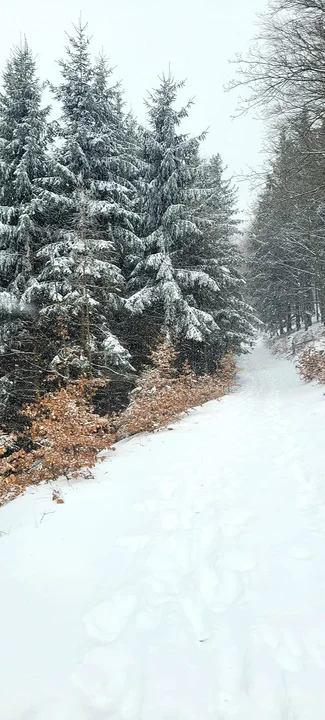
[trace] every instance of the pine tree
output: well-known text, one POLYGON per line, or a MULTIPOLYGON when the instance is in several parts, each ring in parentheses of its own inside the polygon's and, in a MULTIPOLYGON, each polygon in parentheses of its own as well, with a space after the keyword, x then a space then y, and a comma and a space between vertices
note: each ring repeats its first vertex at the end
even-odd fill
POLYGON ((65 59, 60 61, 62 81, 53 91, 62 108, 59 136, 61 144, 55 155, 55 173, 48 180, 48 189, 51 200, 51 241, 42 251, 43 266, 39 278, 38 292, 42 297, 42 314, 46 325, 53 323, 57 333, 52 368, 66 379, 86 373, 94 376, 127 373, 132 371, 130 354, 120 341, 114 330, 118 329, 116 318, 121 305, 124 281, 119 264, 120 245, 134 235, 133 191, 128 182, 130 168, 123 143, 123 123, 119 89, 108 84, 111 72, 104 58, 100 58, 94 68, 91 61, 86 26, 75 27, 75 36, 70 37, 65 59))
MULTIPOLYGON (((94 87, 96 107, 99 112, 98 123, 98 136, 95 141, 92 154, 93 177, 91 188, 93 197, 97 200, 99 209, 105 208, 104 223, 109 222, 109 235, 113 238, 118 264, 125 282, 128 280, 133 254, 139 251, 141 244, 136 233, 140 219, 138 214, 140 195, 138 187, 141 168, 140 155, 140 143, 137 124, 131 114, 125 116, 123 112, 123 95, 119 84, 110 87, 108 80, 112 72, 105 58, 102 54, 96 62, 94 70, 94 87)), ((122 311, 121 304, 118 311, 122 311)))
POLYGON ((259 199, 255 217, 249 232, 248 243, 249 271, 249 287, 252 301, 267 329, 274 333, 278 330, 282 334, 285 326, 287 310, 288 288, 289 275, 286 271, 285 259, 286 255, 285 238, 281 236, 276 222, 274 188, 270 177, 267 186, 259 199))
POLYGON ((309 123, 308 115, 304 109, 298 117, 293 119, 282 128, 272 155, 266 185, 259 198, 249 237, 250 285, 253 301, 268 329, 274 333, 299 329, 303 321, 306 330, 310 325, 312 316, 315 312, 316 318, 324 320, 324 253, 323 248, 324 226, 321 182, 322 166, 321 134, 319 128, 313 129, 309 123))
POLYGON ((39 380, 39 339, 35 323, 18 310, 28 296, 38 265, 37 254, 44 241, 46 206, 42 198, 41 179, 47 172, 47 150, 50 134, 47 118, 50 108, 42 108, 42 87, 36 75, 35 61, 26 41, 21 46, 14 48, 3 75, 3 89, 0 100, 0 290, 4 291, 2 299, 6 298, 7 320, 1 326, 1 340, 2 350, 0 358, 1 389, 0 412, 9 424, 21 402, 33 399, 39 380))
POLYGON ((191 138, 178 132, 179 124, 188 114, 191 103, 180 110, 173 108, 182 83, 176 83, 172 76, 162 77, 160 87, 152 92, 147 103, 150 128, 144 134, 143 160, 147 168, 144 190, 143 211, 143 256, 139 258, 132 275, 130 286, 132 293, 128 301, 128 307, 137 315, 142 316, 145 326, 144 333, 154 338, 161 334, 165 335, 174 343, 190 342, 200 343, 218 333, 218 327, 210 311, 206 310, 197 303, 194 296, 196 288, 208 288, 212 294, 219 291, 217 284, 207 271, 189 266, 187 250, 190 244, 202 242, 202 235, 194 216, 193 200, 199 196, 194 183, 197 175, 199 138, 191 138))
POLYGON ((212 315, 218 327, 218 334, 204 345, 200 353, 198 348, 196 362, 200 362, 206 371, 214 371, 216 362, 225 354, 231 351, 238 353, 247 351, 250 346, 256 322, 252 309, 243 298, 245 283, 241 273, 243 262, 238 244, 239 234, 239 224, 236 205, 236 192, 230 180, 224 179, 224 170, 220 155, 215 155, 209 160, 201 163, 199 171, 199 181, 204 192, 202 200, 198 203, 196 211, 196 220, 202 234, 201 241, 189 247, 189 261, 191 266, 209 274, 218 287, 218 291, 211 292, 209 286, 198 287, 195 296, 196 302, 204 306, 212 315))

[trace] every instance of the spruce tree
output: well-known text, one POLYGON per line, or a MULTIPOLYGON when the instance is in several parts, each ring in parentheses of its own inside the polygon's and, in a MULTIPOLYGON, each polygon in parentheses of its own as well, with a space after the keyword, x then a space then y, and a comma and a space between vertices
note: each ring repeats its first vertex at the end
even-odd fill
POLYGON ((130 354, 119 339, 117 318, 121 303, 124 280, 119 264, 119 249, 122 242, 134 236, 133 225, 135 220, 132 191, 127 179, 130 171, 123 143, 122 117, 119 89, 110 86, 110 71, 104 58, 100 58, 94 67, 91 62, 86 27, 79 24, 66 49, 66 56, 60 63, 62 82, 52 90, 63 108, 59 128, 60 146, 55 155, 55 168, 53 176, 48 178, 47 187, 51 203, 51 240, 42 251, 43 266, 39 278, 38 292, 42 297, 42 315, 46 324, 53 323, 57 332, 52 367, 66 379, 86 373, 94 376, 131 373, 132 369, 130 354))
POLYGON ((243 261, 239 247, 240 234, 236 203, 236 192, 230 180, 224 178, 225 173, 220 155, 215 155, 209 160, 202 163, 199 172, 199 180, 204 193, 203 199, 198 205, 196 213, 198 225, 202 233, 202 240, 191 248, 191 264, 204 272, 208 272, 218 286, 218 291, 211 293, 208 287, 203 286, 199 291, 200 295, 197 300, 205 303, 218 326, 218 333, 211 343, 203 346, 205 370, 215 370, 215 362, 230 350, 239 353, 247 351, 250 347, 256 321, 253 311, 244 298, 245 290, 245 282, 242 275, 243 261))
POLYGON ((197 175, 199 138, 191 138, 179 132, 181 121, 187 116, 191 103, 178 111, 174 106, 178 93, 184 83, 176 83, 172 75, 161 77, 160 87, 152 92, 147 103, 150 128, 143 135, 143 160, 147 169, 145 179, 143 205, 143 252, 134 269, 129 287, 132 292, 127 305, 137 315, 143 318, 143 331, 156 338, 160 333, 166 336, 176 345, 189 341, 199 343, 218 334, 218 327, 209 309, 204 309, 195 299, 194 294, 197 288, 208 288, 211 293, 218 292, 217 284, 207 271, 191 267, 188 258, 188 245, 201 242, 202 234, 195 219, 193 200, 200 194, 195 185, 197 175))
POLYGON ((322 174, 322 142, 320 129, 310 127, 307 114, 304 110, 299 116, 283 126, 272 153, 267 180, 258 200, 254 219, 250 229, 248 246, 249 250, 250 284, 253 301, 268 329, 281 334, 286 330, 300 329, 302 322, 306 329, 310 326, 314 312, 317 319, 325 320, 324 291, 324 257, 323 246, 324 228, 321 180, 322 174))
POLYGON ((3 75, 3 90, 0 96, 0 286, 2 293, 2 306, 7 308, 6 321, 1 324, 1 351, 0 360, 1 389, 0 414, 10 425, 20 404, 32 400, 39 386, 40 376, 41 339, 37 331, 37 324, 20 311, 28 297, 38 266, 38 253, 44 242, 46 207, 42 194, 41 180, 48 171, 47 149, 50 136, 47 120, 49 108, 42 108, 42 87, 36 73, 35 61, 28 45, 26 41, 20 46, 14 48, 3 75))

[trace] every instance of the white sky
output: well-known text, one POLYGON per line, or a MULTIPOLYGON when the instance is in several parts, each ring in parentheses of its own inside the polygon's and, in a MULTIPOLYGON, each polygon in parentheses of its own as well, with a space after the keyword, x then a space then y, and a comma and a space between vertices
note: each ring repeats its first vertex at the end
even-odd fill
MULTIPOLYGON (((176 79, 187 79, 186 89, 183 93, 183 100, 195 96, 195 104, 184 129, 195 134, 209 127, 209 134, 204 147, 205 155, 220 152, 231 174, 247 173, 249 167, 257 167, 262 161, 261 153, 263 126, 253 115, 231 119, 237 104, 236 93, 224 93, 223 86, 234 75, 234 67, 229 64, 235 53, 246 51, 255 32, 256 13, 264 10, 267 0, 113 0, 15 0, 2 4, 0 19, 0 59, 2 68, 12 45, 19 43, 20 33, 25 34, 37 60, 40 77, 56 81, 59 76, 55 61, 63 55, 66 41, 65 31, 71 31, 72 23, 77 21, 81 11, 83 20, 88 21, 94 55, 103 48, 116 70, 116 78, 121 79, 125 90, 125 99, 140 121, 146 120, 143 99, 147 91, 157 85, 157 75, 168 68, 169 62, 176 79)), ((239 202, 241 211, 246 211, 250 201, 250 185, 240 182, 239 187, 239 202)))

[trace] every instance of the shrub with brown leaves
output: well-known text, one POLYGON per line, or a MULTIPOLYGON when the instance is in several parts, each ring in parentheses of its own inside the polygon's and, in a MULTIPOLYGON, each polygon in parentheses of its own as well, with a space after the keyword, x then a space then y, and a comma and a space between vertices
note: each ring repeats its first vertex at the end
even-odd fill
MULTIPOLYGON (((99 451, 111 447, 116 439, 113 422, 120 438, 143 432, 150 432, 166 426, 190 408, 221 397, 233 383, 235 368, 232 356, 228 355, 224 358, 216 375, 197 376, 186 363, 181 372, 175 368, 177 356, 174 349, 164 341, 152 353, 152 366, 143 372, 131 394, 129 407, 116 417, 101 417, 93 412, 92 396, 106 381, 81 379, 66 387, 38 398, 34 404, 23 408, 22 413, 30 424, 19 437, 10 436, 0 439, 0 505, 20 493, 29 485, 56 479, 63 475, 70 477, 76 476, 82 468, 88 468, 94 465, 99 451)), ((64 501, 55 491, 52 499, 59 504, 64 501)))
POLYGON ((325 382, 325 351, 317 351, 313 349, 306 349, 301 354, 297 365, 299 373, 306 381, 317 380, 324 385, 325 382))
POLYGON ((165 426, 170 422, 175 420, 183 413, 192 407, 202 404, 206 401, 219 398, 232 384, 235 372, 235 366, 231 355, 227 355, 223 360, 217 373, 212 376, 208 375, 197 377, 188 365, 184 366, 181 374, 177 373, 175 366, 177 356, 175 351, 167 342, 161 342, 151 356, 152 367, 145 370, 138 381, 136 388, 132 392, 129 406, 120 416, 118 422, 118 435, 122 437, 143 432, 151 432, 165 426))
POLYGON ((0 457, 0 505, 2 496, 16 494, 22 489, 29 485, 56 479, 63 475, 68 477, 76 475, 81 468, 93 466, 96 461, 98 452, 111 446, 116 437, 112 434, 109 419, 98 416, 92 411, 91 398, 103 381, 81 379, 67 387, 39 398, 34 404, 23 408, 22 413, 30 421, 30 425, 18 439, 20 447, 10 454, 6 453, 8 444, 2 447, 2 457, 0 457), (24 448, 30 447, 29 451, 24 448))

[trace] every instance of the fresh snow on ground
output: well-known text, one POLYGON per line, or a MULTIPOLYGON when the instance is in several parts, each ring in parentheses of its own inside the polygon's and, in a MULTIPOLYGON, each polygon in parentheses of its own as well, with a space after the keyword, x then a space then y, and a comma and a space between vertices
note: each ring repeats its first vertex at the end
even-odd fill
POLYGON ((60 485, 66 504, 53 504, 49 485, 35 488, 0 510, 0 717, 6 720, 222 720, 323 720, 325 704, 325 487, 324 440, 325 401, 323 387, 303 384, 290 361, 276 357, 260 343, 242 362, 237 388, 229 396, 193 412, 173 429, 123 442, 96 470, 96 480, 60 485))
POLYGON ((294 357, 304 350, 314 350, 318 352, 325 352, 325 331, 324 324, 316 321, 307 331, 303 328, 297 331, 283 335, 277 338, 273 338, 270 342, 270 345, 276 353, 277 351, 284 356, 293 358, 294 357))

